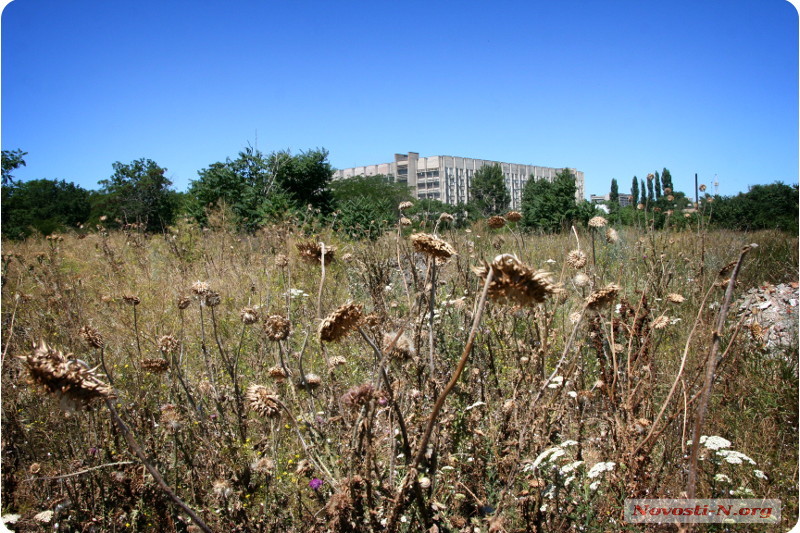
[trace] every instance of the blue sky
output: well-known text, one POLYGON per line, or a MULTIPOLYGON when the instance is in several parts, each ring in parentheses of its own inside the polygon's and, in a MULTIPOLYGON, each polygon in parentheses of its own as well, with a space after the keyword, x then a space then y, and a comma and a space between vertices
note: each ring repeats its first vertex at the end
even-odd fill
POLYGON ((112 162, 151 158, 165 168, 176 189, 183 191, 201 168, 235 155, 249 143, 263 150, 327 148, 334 168, 391 161, 395 152, 417 151, 422 155, 452 155, 555 167, 570 166, 586 172, 586 193, 606 193, 613 177, 627 193, 632 178, 669 167, 677 189, 690 191, 695 171, 710 186, 717 175, 720 194, 734 194, 758 183, 798 183, 798 14, 786 0, 590 0, 481 2, 183 1, 137 2, 14 0, 2 12, 2 148, 27 150, 27 166, 16 173, 18 179, 65 179, 91 189, 112 174, 112 162))

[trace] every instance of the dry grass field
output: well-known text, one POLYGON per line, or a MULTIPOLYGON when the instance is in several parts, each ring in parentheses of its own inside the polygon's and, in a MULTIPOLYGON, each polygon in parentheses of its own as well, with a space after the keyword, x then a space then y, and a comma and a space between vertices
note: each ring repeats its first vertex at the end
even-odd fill
POLYGON ((784 521, 763 531, 788 531, 798 517, 798 344, 775 348, 764 344, 765 326, 748 322, 737 301, 751 288, 798 281, 798 238, 775 232, 657 231, 593 227, 556 235, 524 234, 511 223, 494 229, 484 221, 467 230, 453 230, 445 219, 422 230, 399 227, 375 241, 352 241, 327 226, 275 226, 244 236, 222 228, 203 230, 183 220, 167 235, 146 235, 135 230, 71 234, 2 245, 2 511, 14 531, 450 531, 515 532, 644 530, 622 520, 625 498, 679 497, 693 490, 698 498, 765 496, 782 500, 784 521))

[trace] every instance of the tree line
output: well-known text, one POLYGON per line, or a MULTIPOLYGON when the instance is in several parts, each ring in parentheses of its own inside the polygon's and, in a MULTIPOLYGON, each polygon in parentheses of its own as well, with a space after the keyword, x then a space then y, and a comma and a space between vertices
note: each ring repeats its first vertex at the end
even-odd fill
MULTIPOLYGON (((184 215, 204 227, 221 224, 238 231, 253 231, 270 223, 293 220, 298 223, 326 222, 354 238, 375 238, 398 222, 400 202, 414 200, 409 188, 390 176, 361 176, 335 181, 327 150, 318 148, 293 154, 287 150, 265 153, 248 146, 232 159, 215 162, 200 170, 185 192, 176 192, 166 175, 167 169, 146 158, 127 163, 114 162, 111 177, 99 181, 99 190, 88 190, 64 180, 37 179, 22 182, 14 179, 14 171, 26 163, 27 152, 2 150, 2 233, 5 238, 20 239, 32 235, 79 229, 132 227, 150 232, 162 232, 184 215)), ((796 232, 798 216, 797 188, 779 184, 759 185, 735 197, 703 197, 703 211, 714 202, 707 214, 714 224, 739 229, 777 228, 796 232)), ((523 190, 519 224, 526 229, 549 232, 567 229, 574 224, 586 224, 598 211, 589 201, 576 201, 575 176, 565 168, 552 181, 529 179, 523 190)), ((670 172, 665 168, 631 184, 632 206, 620 208, 618 181, 612 180, 608 206, 610 222, 622 225, 640 223, 643 219, 660 228, 671 218, 673 225, 689 222, 684 217, 700 211, 684 193, 674 190, 670 172)), ((453 206, 431 199, 415 200, 413 209, 404 211, 408 224, 438 218, 443 212, 453 216, 453 226, 465 226, 479 219, 507 213, 511 200, 500 165, 489 165, 477 170, 472 180, 469 203, 453 206)))

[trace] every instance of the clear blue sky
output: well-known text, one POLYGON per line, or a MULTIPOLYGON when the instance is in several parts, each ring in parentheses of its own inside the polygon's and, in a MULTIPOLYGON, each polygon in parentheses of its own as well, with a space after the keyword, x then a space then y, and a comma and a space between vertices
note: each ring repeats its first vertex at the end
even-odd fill
POLYGON ((757 183, 798 182, 798 14, 786 0, 618 0, 397 2, 315 1, 162 1, 14 0, 2 12, 2 148, 27 150, 27 167, 16 172, 19 179, 65 179, 93 189, 112 173, 112 162, 151 158, 165 168, 176 189, 183 191, 201 168, 235 155, 249 143, 263 150, 327 148, 332 165, 338 168, 391 161, 395 152, 417 151, 422 155, 452 155, 555 167, 570 166, 586 172, 586 193, 606 193, 613 177, 627 193, 632 178, 669 167, 678 190, 691 190, 695 171, 710 186, 717 174, 720 194, 734 194, 757 183))

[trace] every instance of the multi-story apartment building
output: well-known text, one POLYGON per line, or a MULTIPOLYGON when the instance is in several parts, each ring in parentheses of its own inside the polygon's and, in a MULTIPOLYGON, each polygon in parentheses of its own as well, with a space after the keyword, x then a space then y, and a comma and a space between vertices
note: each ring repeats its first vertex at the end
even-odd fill
MULTIPOLYGON (((393 162, 343 169, 335 172, 334 180, 356 176, 384 175, 393 177, 398 182, 407 183, 418 199, 435 199, 451 205, 468 202, 470 198, 469 192, 475 172, 485 165, 499 164, 502 170, 507 188, 511 196, 511 209, 519 209, 521 203, 522 191, 527 181, 532 177, 537 180, 544 179, 551 181, 562 169, 449 156, 432 156, 420 158, 418 153, 410 152, 406 154, 395 154, 393 162)), ((576 200, 581 201, 584 197, 584 173, 573 169, 569 169, 576 178, 576 200)))
MULTIPOLYGON (((633 196, 630 194, 618 193, 618 202, 621 207, 625 207, 631 205, 633 201, 633 196)), ((610 201, 610 193, 603 195, 590 195, 590 202, 596 204, 602 204, 606 202, 610 201)))

